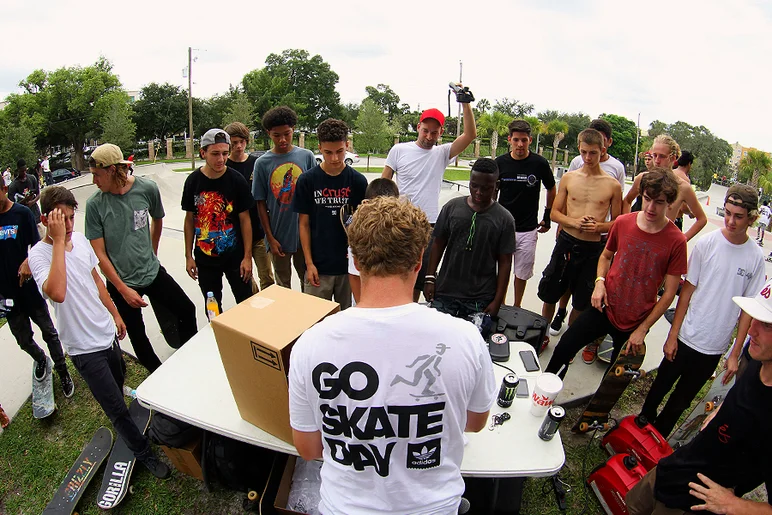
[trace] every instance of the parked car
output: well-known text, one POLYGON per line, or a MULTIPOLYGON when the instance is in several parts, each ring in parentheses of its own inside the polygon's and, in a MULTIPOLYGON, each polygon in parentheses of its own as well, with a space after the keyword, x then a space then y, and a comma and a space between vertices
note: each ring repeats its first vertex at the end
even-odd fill
MULTIPOLYGON (((360 161, 360 155, 347 151, 344 161, 346 165, 351 165, 360 161)), ((322 154, 315 154, 314 157, 317 164, 321 164, 323 160, 322 154)))
POLYGON ((53 170, 52 175, 52 180, 54 184, 56 184, 82 175, 75 170, 63 168, 53 170))
POLYGON ((57 154, 50 157, 49 162, 49 166, 51 170, 62 169, 73 169, 72 156, 71 152, 61 152, 57 154))

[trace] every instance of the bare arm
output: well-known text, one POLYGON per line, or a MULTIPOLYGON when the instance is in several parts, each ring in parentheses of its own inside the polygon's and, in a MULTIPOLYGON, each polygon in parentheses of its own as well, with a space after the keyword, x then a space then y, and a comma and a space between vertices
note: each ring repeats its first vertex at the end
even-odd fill
POLYGON ((663 348, 664 354, 669 361, 673 361, 678 349, 678 343, 677 338, 685 318, 690 300, 697 287, 686 280, 682 287, 677 304, 673 320, 663 348))
POLYGON ((593 292, 591 298, 591 303, 594 308, 602 312, 607 304, 607 300, 605 284, 605 277, 607 276, 614 253, 607 248, 604 250, 599 258, 597 268, 597 277, 595 283, 593 292), (603 280, 598 280, 597 278, 603 278, 603 280))
POLYGON ((631 188, 625 196, 622 205, 622 214, 630 213, 632 205, 635 200, 640 192, 640 185, 641 179, 645 172, 644 172, 635 177, 631 188))
POLYGON ((726 372, 722 378, 722 384, 727 384, 737 372, 739 368, 739 361, 741 354, 743 345, 745 341, 752 319, 748 314, 741 310, 739 319, 736 338, 731 353, 726 362, 726 372))
POLYGON ((66 296, 67 286, 65 256, 65 235, 66 231, 65 227, 64 216, 61 210, 57 208, 48 214, 47 235, 53 240, 52 259, 48 277, 42 286, 42 290, 53 302, 60 303, 64 302, 66 296))
POLYGON ((559 183, 557 194, 552 204, 551 219, 564 227, 575 229, 581 229, 581 220, 570 218, 566 215, 567 209, 567 188, 570 181, 570 175, 566 174, 559 183))
POLYGON ((393 169, 392 168, 388 166, 384 166, 384 168, 382 172, 382 178, 392 179, 393 180, 394 173, 395 173, 393 169))
POLYGON ((680 281, 680 275, 665 275, 664 288, 664 292, 647 317, 633 332, 630 336, 628 340, 627 350, 632 350, 633 354, 638 354, 640 348, 648 331, 654 324, 664 313, 670 305, 675 297, 680 281))
POLYGON ((477 134, 473 111, 469 103, 463 103, 463 130, 462 134, 457 137, 452 144, 450 150, 450 157, 452 158, 457 156, 473 142, 477 134))
POLYGON ((549 209, 553 207, 555 201, 557 189, 556 186, 554 186, 548 190, 547 191, 546 199, 546 203, 545 207, 549 209))
POLYGON ((244 249, 244 255, 240 267, 240 276, 244 282, 249 282, 252 277, 252 229, 250 216, 248 210, 246 210, 239 213, 240 228, 244 249))
POLYGON ((701 231, 703 227, 707 224, 707 218, 697 197, 695 192, 689 184, 684 182, 683 192, 684 194, 683 199, 684 201, 696 218, 696 220, 686 232, 685 234, 687 241, 688 241, 701 231))
POLYGON ((306 265, 306 278, 312 285, 317 287, 320 286, 320 281, 318 271, 314 264, 311 243, 310 219, 308 214, 299 213, 299 230, 301 245, 306 265))
POLYGON ((107 255, 103 237, 89 241, 99 261, 99 267, 105 276, 115 287, 121 295, 131 307, 138 308, 147 306, 147 302, 145 302, 138 292, 124 283, 118 274, 108 255, 107 255))
POLYGON ((184 233, 186 268, 188 274, 193 280, 197 280, 197 266, 193 257, 194 238, 195 230, 194 220, 192 212, 186 212, 184 223, 184 233))
POLYGON ((478 413, 467 410, 467 422, 465 428, 465 432, 478 432, 482 430, 486 425, 488 421, 490 413, 490 410, 484 413, 478 413))
POLYGON ((618 183, 614 184, 614 192, 612 198, 610 207, 611 215, 611 221, 597 222, 597 232, 601 234, 609 232, 616 218, 621 214, 622 204, 622 189, 616 187, 618 183))
POLYGON ((703 474, 697 473, 699 482, 689 482, 690 493, 699 503, 690 508, 694 511, 708 511, 728 515, 772 515, 772 506, 767 502, 757 502, 743 499, 735 495, 733 491, 716 483, 703 474))
MULTIPOLYGON (((158 254, 158 249, 163 228, 163 218, 153 218, 151 221, 150 230, 151 238, 151 242, 154 254, 157 256, 158 254)), ((101 257, 100 262, 101 264, 101 257)))
POLYGON ((500 254, 498 257, 497 283, 496 294, 492 303, 487 306, 484 311, 494 316, 498 314, 499 309, 505 300, 508 287, 513 258, 512 254, 500 254))
POLYGON ((320 431, 308 432, 303 432, 292 429, 294 444, 300 455, 304 460, 309 461, 322 458, 323 454, 323 445, 320 431))
POLYGON ((257 200, 257 206, 258 214, 261 224, 266 236, 265 237, 268 241, 271 253, 278 256, 283 257, 284 253, 280 244, 273 235, 270 224, 270 219, 265 200, 257 200))

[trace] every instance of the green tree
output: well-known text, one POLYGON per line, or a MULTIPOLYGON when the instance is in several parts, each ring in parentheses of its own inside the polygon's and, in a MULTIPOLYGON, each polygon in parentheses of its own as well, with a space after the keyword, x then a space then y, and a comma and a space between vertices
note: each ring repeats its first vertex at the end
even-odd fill
POLYGON ((375 102, 371 99, 367 98, 362 103, 360 107, 356 123, 356 127, 358 131, 354 139, 358 149, 370 153, 378 153, 382 152, 389 147, 391 134, 387 120, 387 116, 375 102))
POLYGON ((184 131, 188 126, 188 94, 179 87, 168 83, 163 84, 151 83, 141 89, 140 98, 133 105, 137 136, 143 140, 164 139, 184 131))
POLYGON ((505 97, 505 98, 496 101, 492 110, 501 112, 507 115, 511 118, 522 118, 527 115, 530 115, 534 110, 533 104, 526 103, 515 99, 510 99, 505 97))
POLYGON ((636 137, 638 128, 635 122, 622 116, 604 113, 600 115, 600 118, 605 120, 612 126, 612 146, 608 152, 626 165, 632 165, 634 161, 635 155, 636 137))
POLYGON ((251 129, 254 125, 255 121, 254 116, 254 110, 248 98, 242 94, 238 94, 227 110, 226 110, 222 120, 222 128, 233 122, 241 122, 249 128, 251 129))
POLYGON ((125 152, 131 152, 136 144, 135 134, 136 132, 136 126, 131 118, 132 112, 127 96, 123 101, 115 101, 110 107, 102 123, 103 130, 101 137, 102 142, 108 142, 119 146, 125 152))
POLYGON ((373 101, 387 116, 388 121, 391 123, 395 118, 401 114, 400 105, 400 97, 387 85, 383 84, 379 84, 375 87, 371 86, 366 86, 367 98, 373 101))
POLYGON ((569 127, 564 140, 564 146, 570 151, 574 153, 578 153, 577 139, 580 132, 588 127, 591 122, 590 118, 587 114, 580 112, 574 113, 561 113, 560 118, 567 123, 569 127))
POLYGON ((476 118, 477 118, 489 110, 490 110, 491 106, 490 101, 484 98, 477 101, 476 106, 474 109, 476 118))
POLYGON ((35 163, 37 158, 35 146, 35 138, 32 131, 27 127, 23 125, 14 125, 9 123, 5 117, 0 117, 0 166, 3 170, 8 166, 15 170, 18 159, 24 159, 29 165, 35 163))
POLYGON ((494 110, 483 114, 477 122, 478 128, 478 134, 490 137, 491 143, 491 157, 495 158, 497 154, 498 142, 500 137, 506 138, 508 134, 508 125, 512 120, 512 116, 506 113, 500 111, 494 108, 494 110))
POLYGON ((321 121, 332 116, 340 116, 341 111, 339 94, 335 89, 339 77, 323 59, 320 55, 311 56, 307 50, 289 49, 279 54, 271 54, 266 58, 265 67, 248 72, 242 79, 243 90, 254 107, 257 114, 261 116, 270 108, 280 105, 287 105, 296 111, 299 119, 298 127, 302 129, 315 128, 321 121))
POLYGON ((340 119, 346 123, 350 128, 355 126, 360 107, 359 104, 353 103, 346 103, 341 106, 341 112, 340 119))
POLYGON ((772 159, 767 153, 757 150, 749 150, 745 156, 741 160, 738 166, 739 179, 757 189, 761 185, 768 192, 772 191, 771 187, 768 191, 767 188, 771 186, 769 176, 772 171, 772 159), (760 184, 760 179, 763 179, 763 184, 760 184))

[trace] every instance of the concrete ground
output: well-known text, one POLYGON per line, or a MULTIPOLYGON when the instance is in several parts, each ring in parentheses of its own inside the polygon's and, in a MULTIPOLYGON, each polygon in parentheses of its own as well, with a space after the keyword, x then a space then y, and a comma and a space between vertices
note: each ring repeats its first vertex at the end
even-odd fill
MULTIPOLYGON (((136 174, 154 180, 159 186, 166 212, 163 235, 159 247, 159 257, 162 264, 198 306, 197 315, 199 327, 206 325, 203 297, 197 285, 185 272, 183 229, 184 214, 180 207, 180 200, 183 184, 188 174, 184 172, 173 172, 174 168, 185 167, 184 163, 137 166, 136 174)), ((30 395, 32 359, 20 350, 7 325, 0 329, 0 402, 9 416, 13 417, 30 395)), ((585 365, 579 356, 570 369, 558 402, 566 404, 576 403, 594 393, 605 369, 604 364, 585 365)), ((540 313, 542 304, 536 296, 536 288, 541 272, 548 262, 553 248, 555 234, 554 229, 540 237, 537 248, 535 275, 529 282, 523 301, 523 308, 540 313)), ((643 369, 650 370, 656 368, 662 359, 662 346, 670 326, 663 318, 653 327, 647 339, 647 353, 643 369)), ((91 183, 91 176, 87 172, 83 176, 64 183, 75 195, 81 208, 76 217, 75 229, 82 232, 84 228, 84 213, 86 201, 96 189, 91 183)), ((714 184, 702 198, 709 221, 701 235, 719 228, 724 224, 716 214, 715 206, 722 204, 726 188, 714 184)), ((163 361, 174 352, 164 341, 151 308, 143 311, 148 335, 158 356, 163 361)), ((442 205, 453 197, 465 194, 465 187, 456 188, 445 185, 442 190, 440 201, 442 205)), ((549 361, 552 351, 560 336, 551 338, 551 344, 541 357, 543 367, 549 361)), ((228 287, 224 287, 223 309, 231 308, 235 303, 228 287)), ((127 337, 121 344, 125 351, 134 354, 127 337)), ((38 329, 33 325, 37 342, 45 348, 38 329)), ((514 293, 510 286, 506 303, 512 305, 514 293)), ((371 168, 382 167, 382 160, 371 160, 371 168)), ((378 177, 379 173, 366 174, 368 181, 378 177)), ((293 288, 299 289, 298 278, 293 276, 293 288)), ((693 222, 687 218, 684 225, 688 226, 693 222)), ((60 402, 64 399, 57 393, 60 402)))

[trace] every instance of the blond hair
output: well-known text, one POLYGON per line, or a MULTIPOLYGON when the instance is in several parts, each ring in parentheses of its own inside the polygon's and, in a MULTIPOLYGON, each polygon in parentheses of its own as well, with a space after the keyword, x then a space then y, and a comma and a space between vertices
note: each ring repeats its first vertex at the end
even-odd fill
POLYGON ((381 277, 398 275, 405 276, 417 267, 429 242, 431 227, 425 214, 422 210, 408 201, 393 197, 381 196, 363 203, 354 214, 352 223, 348 229, 349 244, 362 274, 381 277))
POLYGON ((663 144, 667 146, 670 150, 670 155, 674 156, 675 160, 679 159, 681 155, 681 150, 679 144, 670 136, 666 134, 659 134, 654 140, 652 146, 656 144, 663 144))

